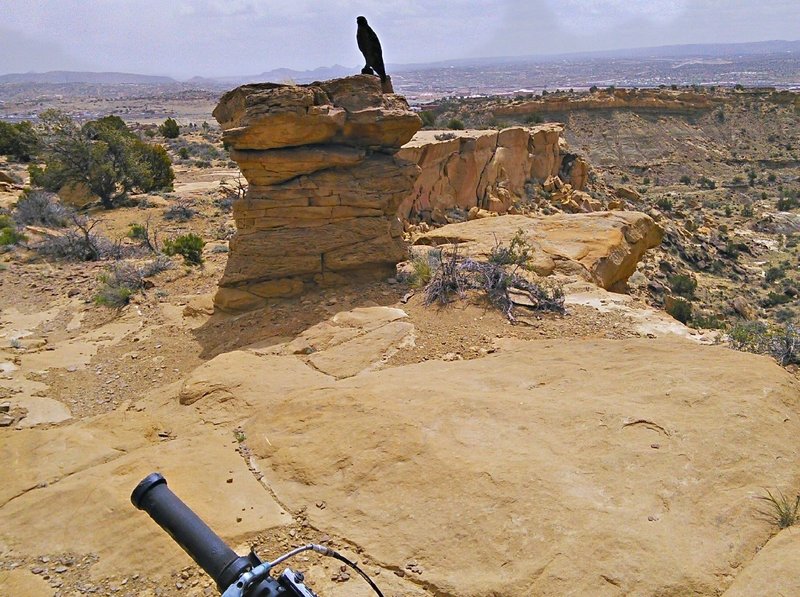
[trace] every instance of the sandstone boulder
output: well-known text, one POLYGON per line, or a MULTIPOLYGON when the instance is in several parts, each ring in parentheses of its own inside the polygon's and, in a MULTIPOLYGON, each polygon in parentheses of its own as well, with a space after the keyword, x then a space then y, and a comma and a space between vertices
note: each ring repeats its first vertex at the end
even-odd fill
POLYGON ((541 275, 549 275, 555 272, 580 275, 606 289, 620 289, 633 272, 645 251, 658 245, 663 235, 662 231, 649 216, 636 212, 600 212, 588 214, 566 214, 542 217, 508 216, 497 218, 477 219, 464 223, 448 225, 424 234, 415 241, 416 245, 457 245, 461 254, 486 259, 497 241, 508 247, 512 238, 520 229, 524 232, 526 239, 533 249, 532 264, 534 271, 541 275))

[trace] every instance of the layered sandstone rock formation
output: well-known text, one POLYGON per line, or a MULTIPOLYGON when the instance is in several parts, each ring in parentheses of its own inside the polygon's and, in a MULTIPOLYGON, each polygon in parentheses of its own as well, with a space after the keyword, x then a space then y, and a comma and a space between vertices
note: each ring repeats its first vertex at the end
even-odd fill
POLYGON ((262 305, 265 298, 298 295, 309 284, 329 285, 355 276, 389 272, 406 255, 401 226, 395 215, 400 201, 409 194, 419 170, 415 165, 394 155, 422 125, 401 96, 383 95, 377 78, 361 75, 306 85, 263 84, 242 86, 224 95, 214 112, 224 131, 224 141, 232 148, 231 156, 239 165, 250 186, 246 198, 233 205, 237 232, 230 245, 230 256, 214 304, 226 310, 246 309, 262 305))
POLYGON ((530 269, 538 275, 547 276, 556 273, 576 275, 608 290, 622 290, 646 250, 658 246, 664 233, 650 217, 642 213, 620 211, 577 215, 564 214, 542 217, 510 216, 482 219, 445 226, 420 236, 414 244, 436 246, 457 244, 462 255, 486 260, 497 243, 509 246, 513 236, 521 229, 532 250, 530 269))
POLYGON ((398 156, 418 164, 422 170, 410 195, 403 200, 398 214, 403 218, 428 219, 437 223, 446 223, 445 212, 454 208, 469 210, 475 207, 498 213, 506 213, 514 202, 524 196, 526 182, 533 179, 541 182, 559 175, 576 190, 583 190, 588 180, 588 163, 576 156, 563 153, 565 146, 562 139, 563 125, 554 122, 529 128, 513 127, 502 130, 438 131, 420 131, 399 151, 398 156))

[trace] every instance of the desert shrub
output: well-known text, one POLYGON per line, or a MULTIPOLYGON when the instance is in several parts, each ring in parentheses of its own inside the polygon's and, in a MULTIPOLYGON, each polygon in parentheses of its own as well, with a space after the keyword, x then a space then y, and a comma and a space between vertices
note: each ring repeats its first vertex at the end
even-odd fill
MULTIPOLYGON (((524 295, 524 303, 531 308, 542 311, 563 312, 564 295, 561 286, 546 286, 534 283, 516 274, 518 263, 501 264, 497 262, 485 262, 461 258, 456 248, 448 257, 442 258, 425 289, 425 305, 434 303, 445 304, 451 301, 454 297, 463 298, 469 290, 483 291, 491 304, 502 311, 511 322, 516 321, 513 310, 516 301, 511 295, 524 295)), ((506 254, 501 248, 496 254, 506 254)))
POLYGON ((732 348, 743 351, 761 354, 769 354, 783 366, 794 363, 800 363, 800 328, 791 322, 784 325, 770 326, 761 322, 739 322, 731 327, 728 331, 728 341, 732 348))
POLYGON ((787 295, 783 293, 779 293, 772 291, 770 291, 765 299, 761 303, 763 307, 768 308, 788 303, 792 301, 792 298, 787 295))
POLYGON ((716 182, 702 175, 698 180, 698 184, 701 189, 705 189, 712 190, 716 188, 716 182))
POLYGON ((173 220, 183 222, 190 220, 196 213, 189 202, 185 200, 180 200, 166 209, 163 216, 167 220, 173 220))
POLYGON ((152 253, 160 253, 157 235, 157 229, 152 223, 149 216, 144 224, 136 223, 131 223, 127 236, 132 239, 139 241, 140 244, 152 253))
POLYGON ((219 209, 224 212, 230 212, 235 201, 244 199, 248 190, 248 186, 240 174, 234 179, 224 179, 220 181, 218 192, 218 197, 214 202, 219 209))
POLYGON ((27 191, 18 201, 14 211, 14 220, 21 225, 35 225, 54 228, 67 226, 73 211, 62 205, 55 194, 40 190, 27 191))
POLYGON ((532 114, 525 117, 524 122, 527 124, 539 124, 544 122, 544 118, 539 114, 532 114))
POLYGON ((743 206, 741 210, 741 215, 744 217, 753 217, 754 214, 754 210, 752 204, 748 203, 744 205, 743 206))
POLYGON ((756 321, 747 321, 743 322, 738 322, 729 328, 727 333, 730 346, 737 350, 749 352, 761 352, 762 342, 768 331, 768 326, 762 322, 756 321))
POLYGON ((0 246, 9 246, 18 244, 25 240, 25 236, 17 230, 13 220, 7 215, 0 215, 0 246))
POLYGON ((725 329, 725 322, 719 315, 704 313, 692 314, 692 327, 700 329, 712 330, 715 329, 725 329))
POLYGON ((432 250, 424 255, 417 255, 411 259, 411 263, 412 271, 408 279, 409 284, 413 287, 420 288, 425 287, 431 280, 435 271, 439 268, 441 260, 441 251, 432 250))
POLYGON ((545 311, 563 312, 564 296, 562 287, 555 285, 545 286, 530 281, 518 275, 515 268, 510 271, 504 267, 493 263, 482 262, 466 259, 461 266, 462 270, 471 274, 470 286, 484 291, 492 305, 501 310, 511 322, 515 321, 513 310, 515 302, 511 295, 512 292, 525 295, 525 303, 536 310, 545 311))
POLYGON ((783 278, 787 275, 784 267, 778 266, 767 268, 765 274, 765 278, 767 282, 773 282, 783 278))
POLYGON ((769 173, 767 178, 768 182, 772 182, 771 183, 776 181, 776 175, 773 173, 769 173))
POLYGON ((179 236, 174 239, 167 240, 164 244, 164 253, 167 255, 181 255, 186 263, 194 265, 198 265, 202 263, 202 250, 205 243, 201 237, 193 233, 179 236))
POLYGON ((102 284, 94 298, 96 304, 113 307, 121 307, 128 303, 131 295, 144 287, 144 279, 139 270, 135 265, 123 262, 113 264, 109 271, 99 276, 102 284))
POLYGON ((71 219, 74 227, 67 230, 62 234, 49 237, 36 244, 34 249, 43 256, 71 261, 94 261, 106 258, 122 258, 123 250, 120 243, 114 243, 93 230, 101 220, 90 220, 84 217, 72 215, 71 219))
POLYGON ((780 211, 790 211, 800 206, 800 198, 797 191, 788 191, 784 190, 781 193, 781 197, 777 201, 776 207, 780 211))
POLYGON ((691 178, 687 175, 683 175, 682 177, 681 175, 680 181, 682 184, 689 185, 691 184, 691 178))
POLYGON ((168 139, 174 139, 178 137, 180 133, 180 128, 177 123, 173 118, 167 118, 158 128, 160 134, 164 137, 168 139))
POLYGON ((178 150, 178 154, 181 159, 187 159, 190 157, 188 148, 184 146, 185 147, 180 147, 178 150))
POLYGON ((436 119, 435 114, 431 111, 420 111, 419 116, 422 121, 423 127, 428 127, 432 128, 435 127, 435 123, 436 119))
POLYGON ((149 283, 146 279, 171 268, 173 264, 169 258, 161 254, 158 257, 139 266, 128 262, 116 262, 108 270, 100 276, 101 285, 94 298, 95 304, 118 308, 127 304, 133 294, 146 288, 149 283))
POLYGON ((666 308, 667 313, 680 322, 686 324, 692 319, 692 306, 690 302, 681 298, 677 298, 670 304, 666 308))
POLYGON ((137 189, 147 192, 171 187, 174 176, 169 158, 163 147, 143 142, 118 116, 108 116, 79 126, 66 114, 57 110, 48 110, 39 115, 41 145, 45 168, 33 164, 29 168, 32 183, 49 191, 57 191, 67 183, 84 184, 91 192, 99 197, 104 207, 109 208, 132 191, 137 189))
POLYGON ((516 231, 507 248, 495 239, 495 246, 491 249, 488 262, 498 265, 513 265, 519 267, 526 267, 532 255, 533 249, 527 240, 524 230, 521 228, 516 231))
POLYGON ((33 126, 29 120, 14 124, 0 121, 0 155, 5 155, 15 160, 22 162, 29 162, 37 155, 39 148, 39 139, 33 126))
POLYGON ((163 254, 159 254, 153 259, 145 262, 139 269, 142 277, 146 279, 173 268, 174 264, 170 258, 163 254))
POLYGON ((759 512, 768 518, 781 529, 787 528, 800 522, 800 495, 797 495, 794 501, 786 497, 782 492, 778 492, 777 496, 767 490, 767 495, 758 497, 767 505, 768 510, 759 512))
POLYGON ((697 287, 697 282, 690 276, 682 274, 676 274, 669 277, 668 281, 671 289, 674 294, 689 299, 694 298, 695 291, 697 287))
POLYGON ((469 286, 467 276, 459 266, 461 262, 456 247, 447 259, 443 257, 438 267, 433 273, 428 283, 425 287, 425 295, 424 304, 429 305, 435 303, 446 304, 450 302, 454 294, 460 298, 464 296, 469 286))
POLYGON ((452 118, 447 122, 447 128, 454 130, 463 130, 465 127, 464 123, 460 119, 452 118))
POLYGON ((656 202, 657 207, 663 211, 672 211, 673 207, 673 201, 668 197, 664 196, 659 198, 656 202))

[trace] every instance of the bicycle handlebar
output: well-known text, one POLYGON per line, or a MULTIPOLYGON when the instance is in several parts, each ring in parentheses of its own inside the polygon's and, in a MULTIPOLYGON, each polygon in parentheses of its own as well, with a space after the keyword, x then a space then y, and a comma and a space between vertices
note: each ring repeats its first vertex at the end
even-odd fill
POLYGON ((221 594, 246 571, 254 565, 247 556, 239 556, 184 503, 167 487, 167 483, 163 476, 158 473, 152 473, 142 480, 131 494, 131 501, 135 507, 145 512, 181 546, 184 550, 216 583, 221 594))

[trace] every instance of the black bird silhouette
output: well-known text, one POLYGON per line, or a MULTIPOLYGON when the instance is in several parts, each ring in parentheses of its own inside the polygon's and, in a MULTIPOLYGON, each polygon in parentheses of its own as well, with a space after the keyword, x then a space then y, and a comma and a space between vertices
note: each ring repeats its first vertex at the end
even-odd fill
POLYGON ((357 23, 358 27, 356 37, 358 46, 365 58, 366 64, 362 70, 362 74, 374 74, 376 71, 382 83, 386 82, 386 76, 381 47, 378 37, 368 24, 366 18, 362 16, 357 16, 357 23))

